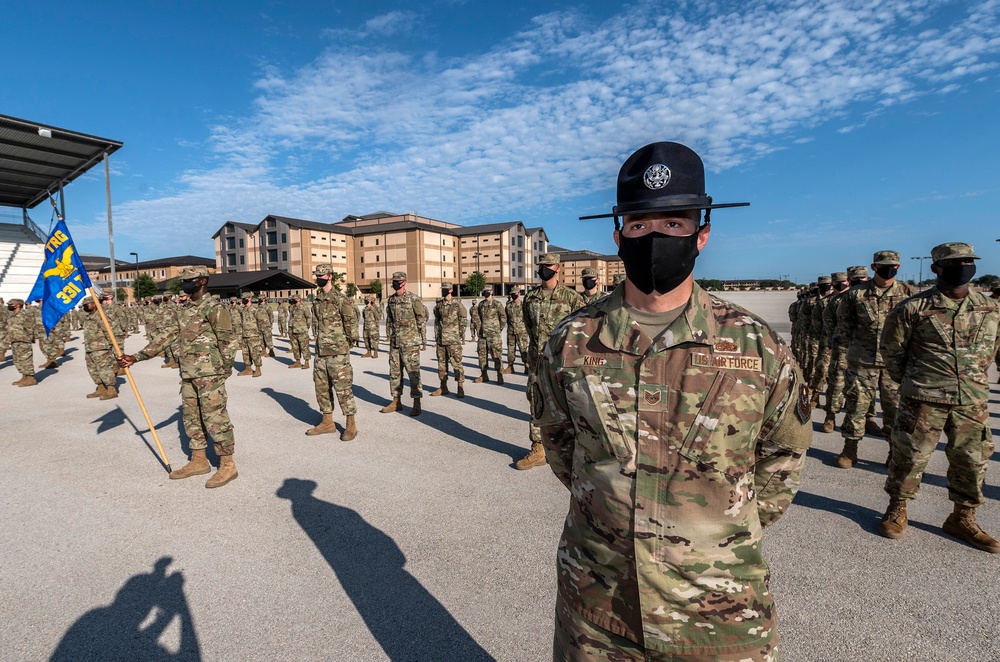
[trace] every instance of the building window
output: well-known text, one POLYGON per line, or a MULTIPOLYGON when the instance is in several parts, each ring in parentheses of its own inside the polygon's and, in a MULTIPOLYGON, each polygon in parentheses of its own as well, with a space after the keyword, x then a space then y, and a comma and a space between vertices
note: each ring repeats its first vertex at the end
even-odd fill
POLYGON ((524 268, 520 265, 517 269, 518 278, 523 278, 524 274, 524 268))
POLYGON ((245 239, 241 238, 239 240, 239 248, 242 249, 244 248, 244 240, 245 239))
POLYGON ((379 240, 377 237, 375 240, 375 245, 378 246, 379 244, 379 240))
POLYGON ((281 233, 281 242, 282 244, 287 243, 287 237, 286 233, 281 233))
POLYGON ((244 256, 240 254, 239 259, 239 263, 241 266, 245 264, 244 256))
POLYGON ((363 264, 364 264, 364 256, 361 256, 360 262, 363 264))
POLYGON ((287 261, 287 251, 282 251, 282 261, 287 261))
POLYGON ((236 241, 235 237, 228 237, 227 240, 227 249, 232 250, 234 250, 236 245, 236 241))
POLYGON ((517 245, 519 248, 523 248, 523 237, 522 235, 518 235, 517 240, 517 245))
POLYGON ((231 254, 229 255, 228 256, 228 266, 235 266, 236 264, 236 258, 235 254, 231 254))
POLYGON ((380 273, 378 270, 376 273, 376 279, 380 279, 380 273))
POLYGON ((376 262, 380 262, 380 256, 378 255, 376 255, 376 262))
POLYGON ((268 249, 267 254, 268 262, 277 262, 277 249, 268 249))
POLYGON ((165 270, 161 270, 160 272, 160 276, 161 278, 165 277, 165 270))
POLYGON ((277 242, 277 232, 271 231, 266 234, 267 244, 270 245, 275 245, 277 242))
POLYGON ((273 219, 268 219, 266 222, 266 227, 276 227, 276 221, 273 219))

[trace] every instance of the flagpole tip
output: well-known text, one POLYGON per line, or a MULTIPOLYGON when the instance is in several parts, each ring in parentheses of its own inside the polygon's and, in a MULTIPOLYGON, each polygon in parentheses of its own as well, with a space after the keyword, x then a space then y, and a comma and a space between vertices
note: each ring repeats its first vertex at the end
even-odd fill
POLYGON ((171 465, 169 464, 166 465, 166 470, 168 473, 168 474, 172 472, 171 465))

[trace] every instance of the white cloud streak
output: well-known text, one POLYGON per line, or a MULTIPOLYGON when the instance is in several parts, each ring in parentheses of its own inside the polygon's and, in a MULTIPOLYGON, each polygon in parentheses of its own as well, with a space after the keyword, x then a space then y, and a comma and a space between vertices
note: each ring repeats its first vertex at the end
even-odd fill
MULTIPOLYGON (((338 44, 295 72, 268 67, 255 83, 258 95, 247 117, 221 123, 211 130, 212 160, 201 170, 182 173, 171 195, 123 203, 117 213, 117 231, 153 242, 177 231, 208 237, 227 220, 256 222, 269 212, 326 221, 377 209, 416 210, 425 215, 461 222, 487 215, 545 209, 613 183, 609 177, 633 149, 653 140, 676 139, 697 149, 714 172, 733 168, 807 138, 808 130, 826 122, 843 122, 842 132, 853 130, 887 107, 930 94, 952 93, 994 71, 1000 46, 1000 2, 991 0, 976 3, 904 2, 871 3, 866 0, 792 0, 706 13, 697 2, 676 4, 672 15, 662 15, 662 3, 637 4, 596 25, 579 13, 559 12, 538 16, 525 29, 482 53, 459 59, 338 44)), ((398 31, 413 23, 415 15, 395 12, 369 20, 363 31, 398 31)))

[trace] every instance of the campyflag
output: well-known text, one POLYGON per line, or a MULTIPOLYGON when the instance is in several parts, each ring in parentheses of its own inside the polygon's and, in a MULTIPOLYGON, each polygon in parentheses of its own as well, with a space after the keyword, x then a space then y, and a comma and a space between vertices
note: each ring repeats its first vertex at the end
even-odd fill
POLYGON ((41 300, 41 314, 47 336, 62 317, 86 296, 86 290, 91 287, 91 282, 74 245, 64 220, 59 219, 49 236, 45 246, 45 258, 34 286, 26 300, 30 302, 41 300))

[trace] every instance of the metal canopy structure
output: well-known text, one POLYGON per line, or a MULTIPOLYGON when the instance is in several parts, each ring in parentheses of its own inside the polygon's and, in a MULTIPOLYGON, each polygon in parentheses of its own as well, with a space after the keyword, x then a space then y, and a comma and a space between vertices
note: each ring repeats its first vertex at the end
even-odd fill
POLYGON ((109 155, 123 146, 122 142, 107 139, 7 116, 0 114, 0 205, 24 209, 31 209, 62 190, 64 186, 78 178, 109 155))

